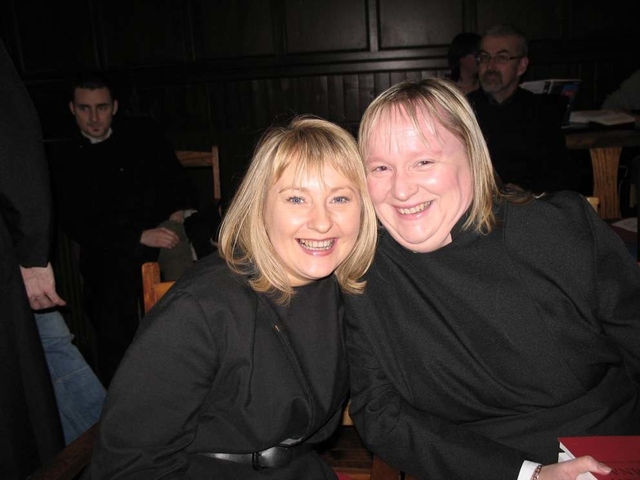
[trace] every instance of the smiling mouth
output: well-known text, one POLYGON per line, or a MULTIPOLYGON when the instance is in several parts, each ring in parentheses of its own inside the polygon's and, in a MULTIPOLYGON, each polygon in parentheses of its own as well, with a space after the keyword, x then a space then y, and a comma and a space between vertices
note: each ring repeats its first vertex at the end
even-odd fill
POLYGON ((430 206, 433 201, 429 201, 410 208, 399 208, 397 209, 400 214, 405 215, 409 215, 418 213, 422 211, 423 211, 430 206))
POLYGON ((317 251, 321 251, 328 250, 332 248, 335 241, 335 239, 330 239, 318 241, 319 240, 298 239, 298 243, 304 248, 308 250, 317 251))

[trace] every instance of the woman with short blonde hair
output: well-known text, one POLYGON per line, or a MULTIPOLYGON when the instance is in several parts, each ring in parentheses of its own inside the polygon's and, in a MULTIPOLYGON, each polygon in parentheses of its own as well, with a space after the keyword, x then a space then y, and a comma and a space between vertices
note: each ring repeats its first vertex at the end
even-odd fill
POLYGON ((340 423, 349 385, 345 343, 343 337, 343 297, 361 293, 365 283, 360 279, 370 263, 376 246, 376 219, 366 187, 365 171, 354 140, 344 129, 318 118, 300 117, 283 127, 274 127, 265 134, 223 222, 220 243, 221 255, 212 254, 198 261, 149 312, 111 384, 100 424, 100 432, 87 477, 93 480, 167 478, 187 478, 197 480, 336 480, 336 475, 312 447, 328 438, 340 423))
POLYGON ((375 213, 369 199, 361 160, 354 138, 339 126, 315 117, 305 116, 294 119, 287 127, 276 127, 267 132, 258 145, 252 162, 221 225, 219 244, 221 256, 226 259, 230 267, 237 272, 251 276, 251 284, 256 291, 265 292, 276 289, 285 301, 293 292, 278 261, 265 229, 264 206, 269 187, 281 176, 284 170, 291 166, 297 171, 296 176, 322 173, 325 166, 331 166, 352 182, 356 186, 362 206, 360 235, 354 249, 346 260, 334 271, 339 283, 345 292, 361 293, 365 284, 360 278, 366 271, 372 259, 377 235, 375 213))
POLYGON ((418 125, 420 119, 430 122, 437 121, 460 140, 466 149, 472 172, 474 193, 469 216, 464 226, 483 232, 491 231, 495 220, 492 210, 494 197, 500 195, 490 157, 483 135, 472 110, 464 95, 451 82, 429 79, 419 83, 400 83, 388 89, 373 101, 363 116, 359 133, 359 146, 363 158, 367 158, 367 149, 371 139, 372 130, 376 127, 381 117, 385 115, 394 116, 401 107, 411 120, 420 135, 421 129, 418 125))
POLYGON ((430 79, 417 83, 407 82, 391 87, 372 103, 363 116, 359 138, 371 199, 382 227, 374 260, 364 278, 368 282, 364 295, 345 297, 348 348, 351 377, 351 417, 367 447, 390 464, 420 479, 477 478, 499 480, 576 480, 582 473, 607 474, 612 470, 589 456, 558 463, 558 437, 592 435, 640 435, 640 270, 618 237, 599 217, 582 196, 574 192, 555 192, 536 197, 525 191, 501 191, 494 177, 490 156, 471 107, 453 84, 443 79, 430 79))

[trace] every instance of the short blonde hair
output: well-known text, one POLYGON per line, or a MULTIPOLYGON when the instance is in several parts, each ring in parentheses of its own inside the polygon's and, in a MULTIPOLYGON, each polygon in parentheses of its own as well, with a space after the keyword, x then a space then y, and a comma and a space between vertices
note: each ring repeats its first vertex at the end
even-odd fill
POLYGON ((489 233, 495 225, 495 217, 493 213, 493 201, 500 196, 488 149, 472 108, 463 93, 452 83, 444 79, 432 78, 418 82, 403 82, 389 88, 374 100, 364 113, 359 130, 359 146, 363 161, 366 160, 372 133, 381 119, 403 108, 418 133, 422 135, 419 123, 419 117, 430 123, 437 122, 455 136, 464 146, 468 157, 473 180, 473 194, 469 217, 462 228, 473 229, 481 233, 489 233))
POLYGON ((219 240, 219 251, 232 270, 247 276, 253 289, 259 292, 279 292, 281 302, 286 303, 294 292, 285 270, 266 233, 264 210, 269 190, 289 167, 294 168, 296 175, 322 174, 324 167, 332 167, 351 182, 359 196, 361 208, 361 220, 360 231, 354 248, 334 273, 342 289, 349 293, 362 293, 365 283, 360 280, 372 262, 377 238, 375 212, 367 190, 365 170, 354 137, 337 125, 317 117, 301 116, 295 118, 285 127, 272 127, 264 135, 257 146, 249 168, 222 222, 219 240))

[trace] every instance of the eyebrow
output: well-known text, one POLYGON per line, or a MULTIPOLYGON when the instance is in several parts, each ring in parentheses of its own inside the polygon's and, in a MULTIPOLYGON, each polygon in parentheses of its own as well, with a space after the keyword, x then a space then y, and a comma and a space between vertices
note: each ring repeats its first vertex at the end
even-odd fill
MULTIPOLYGON (((309 189, 304 187, 286 186, 288 187, 283 187, 282 189, 278 190, 278 193, 282 193, 286 191, 291 190, 299 191, 307 193, 309 192, 309 189)), ((344 189, 346 189, 351 190, 355 192, 357 190, 352 186, 344 185, 346 186, 341 186, 335 187, 330 190, 330 193, 344 189)))
MULTIPOLYGON (((510 50, 506 49, 502 49, 495 53, 497 54, 504 53, 511 54, 510 50)), ((489 52, 483 49, 482 48, 481 53, 486 53, 490 55, 492 55, 489 52)))
MULTIPOLYGON (((93 106, 94 104, 84 103, 76 103, 76 106, 80 106, 87 107, 93 106)), ((100 104, 95 104, 95 106, 97 107, 108 106, 111 104, 109 103, 98 103, 100 104)))

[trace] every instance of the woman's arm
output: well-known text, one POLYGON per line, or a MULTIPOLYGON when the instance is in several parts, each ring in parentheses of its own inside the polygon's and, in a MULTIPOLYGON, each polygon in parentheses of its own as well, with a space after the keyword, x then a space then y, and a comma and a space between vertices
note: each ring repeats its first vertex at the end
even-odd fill
POLYGON ((372 312, 357 306, 366 300, 362 297, 352 297, 347 304, 347 337, 351 382, 351 415, 357 428, 365 443, 371 450, 392 465, 414 475, 427 478, 490 478, 496 480, 516 480, 525 457, 523 453, 495 442, 481 435, 437 417, 425 411, 419 411, 398 394, 379 363, 379 356, 367 337, 373 331, 368 324, 372 321, 372 312))
POLYGON ((177 292, 170 301, 159 304, 145 320, 134 341, 124 358, 110 388, 100 424, 98 439, 90 468, 92 480, 109 479, 185 478, 189 465, 185 449, 194 439, 198 426, 199 414, 210 391, 219 363, 217 355, 220 340, 213 336, 199 303, 187 293, 177 292))
POLYGON ((597 283, 596 290, 598 305, 598 317, 606 334, 616 342, 623 356, 632 380, 640 386, 640 310, 640 269, 621 240, 610 227, 598 218, 594 210, 585 201, 583 206, 591 228, 594 241, 595 270, 593 274, 597 283))

